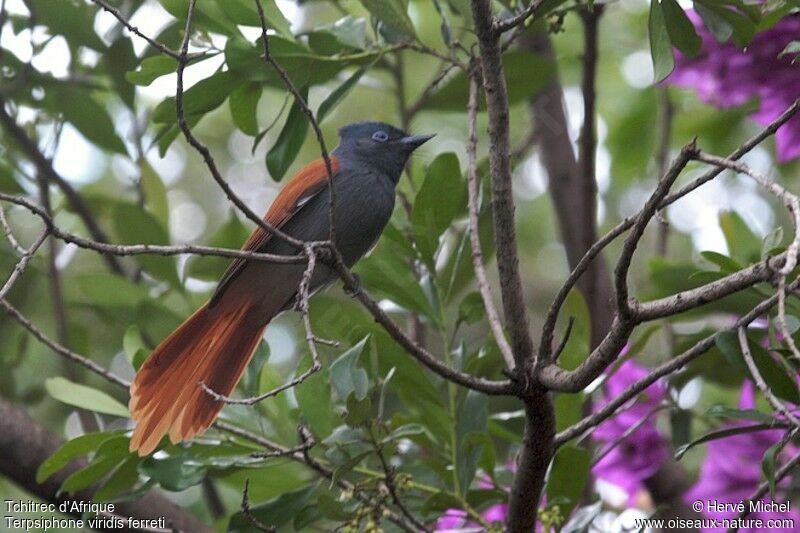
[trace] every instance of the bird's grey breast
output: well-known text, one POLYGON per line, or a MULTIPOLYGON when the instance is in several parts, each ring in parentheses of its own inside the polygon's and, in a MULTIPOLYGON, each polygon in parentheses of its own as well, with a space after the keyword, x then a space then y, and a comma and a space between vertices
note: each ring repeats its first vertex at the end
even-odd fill
POLYGON ((336 243, 346 263, 352 265, 376 243, 389 220, 393 211, 395 198, 394 185, 390 178, 382 173, 371 170, 342 173, 335 181, 336 200, 337 208, 335 212, 336 243))

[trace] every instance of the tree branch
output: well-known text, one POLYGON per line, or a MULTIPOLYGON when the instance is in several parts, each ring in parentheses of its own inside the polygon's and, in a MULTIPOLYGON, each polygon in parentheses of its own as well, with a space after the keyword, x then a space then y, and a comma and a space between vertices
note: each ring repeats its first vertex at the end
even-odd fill
MULTIPOLYGON (((71 474, 86 464, 85 461, 75 461, 70 465, 41 483, 36 482, 36 473, 40 465, 61 446, 63 441, 34 420, 24 411, 4 399, 0 399, 0 473, 32 494, 48 502, 58 503, 69 500, 90 501, 96 486, 81 491, 73 497, 59 493, 60 484, 71 474)), ((212 529, 174 503, 152 491, 136 501, 121 501, 115 503, 115 510, 126 516, 142 519, 155 519, 166 517, 168 525, 176 531, 210 533, 212 529)))
POLYGON ((515 210, 511 178, 508 94, 503 69, 500 46, 493 25, 491 3, 487 0, 470 0, 479 44, 484 89, 486 97, 489 120, 489 137, 490 143, 489 156, 492 190, 492 202, 497 261, 506 326, 509 332, 517 369, 521 372, 525 372, 525 366, 532 363, 533 343, 528 330, 529 323, 520 274, 514 217, 515 210))
POLYGON ((484 264, 478 225, 479 214, 478 201, 477 153, 477 117, 479 101, 479 85, 478 74, 474 69, 470 77, 470 85, 468 109, 468 129, 469 133, 467 150, 468 160, 467 178, 468 190, 468 206, 469 210, 468 229, 472 251, 472 260, 479 290, 486 311, 487 319, 497 344, 509 370, 513 370, 515 366, 514 356, 511 348, 507 341, 499 315, 494 303, 484 264))
MULTIPOLYGON (((54 184, 59 188, 84 224, 87 230, 94 240, 103 243, 109 242, 107 236, 97 223, 88 205, 72 185, 56 172, 51 164, 39 149, 35 143, 16 122, 6 109, 7 101, 0 95, 0 123, 10 136, 33 163, 41 177, 54 184)), ((121 274, 123 270, 116 257, 105 254, 103 257, 111 270, 121 274)))
MULTIPOLYGON (((701 340, 689 349, 654 369, 646 376, 633 384, 598 411, 594 413, 556 435, 555 440, 556 446, 560 446, 601 423, 612 415, 623 405, 637 396, 656 381, 681 369, 714 346, 717 334, 716 332, 701 340)), ((758 304, 749 312, 738 320, 729 330, 734 330, 740 327, 745 327, 771 309, 778 302, 778 295, 776 294, 758 304)), ((787 285, 787 290, 796 290, 800 285, 800 278, 787 285)))

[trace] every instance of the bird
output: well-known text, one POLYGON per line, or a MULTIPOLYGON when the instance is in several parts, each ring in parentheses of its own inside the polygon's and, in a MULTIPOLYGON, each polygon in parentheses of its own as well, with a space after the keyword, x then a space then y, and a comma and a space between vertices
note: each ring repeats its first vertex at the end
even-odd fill
MULTIPOLYGON (((216 398, 203 389, 201 383, 219 395, 228 397, 237 385, 263 336, 266 327, 277 315, 294 307, 306 264, 265 262, 236 258, 231 263, 219 282, 211 298, 156 347, 139 369, 130 387, 129 409, 135 425, 129 448, 143 457, 157 449, 164 435, 168 433, 171 443, 187 441, 204 432, 214 421, 224 405, 224 400, 216 398)), ((435 135, 412 135, 383 122, 356 122, 338 129, 340 143, 331 153, 329 159, 333 175, 335 244, 346 266, 351 267, 376 244, 394 209, 395 189, 411 153, 435 135)), ((264 220, 288 235, 304 242, 327 240, 330 234, 330 194, 327 165, 321 157, 301 168, 282 189, 267 211, 264 220)), ((304 251, 258 226, 244 244, 242 250, 282 255, 295 255, 304 251)), ((320 263, 311 277, 309 291, 313 293, 330 284, 337 276, 330 267, 320 263)))

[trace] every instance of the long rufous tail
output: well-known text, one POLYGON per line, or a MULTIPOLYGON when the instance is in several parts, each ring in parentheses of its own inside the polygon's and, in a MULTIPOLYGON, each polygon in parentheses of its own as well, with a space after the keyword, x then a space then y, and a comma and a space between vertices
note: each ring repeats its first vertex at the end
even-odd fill
POLYGON ((130 443, 130 451, 137 451, 140 456, 148 455, 157 447, 164 434, 168 432, 173 443, 190 439, 209 427, 224 405, 223 401, 215 399, 200 386, 201 382, 220 395, 229 396, 238 382, 258 345, 266 325, 253 322, 252 316, 248 319, 248 307, 215 306, 210 309, 205 304, 191 316, 156 348, 139 370, 131 386, 129 407, 136 425, 130 443))

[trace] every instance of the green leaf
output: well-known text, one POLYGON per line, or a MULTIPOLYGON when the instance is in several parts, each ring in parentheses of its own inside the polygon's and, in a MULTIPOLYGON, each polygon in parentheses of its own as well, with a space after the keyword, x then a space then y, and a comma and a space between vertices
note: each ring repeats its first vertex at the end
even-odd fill
POLYGON ((78 384, 61 377, 45 379, 45 387, 50 396, 66 404, 92 411, 128 418, 130 414, 126 406, 104 392, 84 385, 78 384))
POLYGON ((96 501, 109 501, 118 497, 124 492, 133 487, 139 479, 138 468, 141 459, 136 456, 131 456, 120 464, 100 489, 95 492, 92 498, 96 501))
POLYGON ((713 405, 706 413, 708 416, 731 419, 748 420, 756 421, 764 423, 770 423, 775 420, 767 414, 754 409, 732 409, 723 405, 713 405))
MULTIPOLYGON (((186 275, 192 277, 207 281, 215 281, 219 280, 232 261, 230 258, 210 256, 192 256, 187 263, 186 275)), ((217 230, 211 237, 208 246, 233 249, 239 249, 248 238, 249 230, 232 211, 228 221, 217 230)))
MULTIPOLYGON (((119 241, 123 244, 140 244, 169 245, 169 239, 166 229, 153 215, 134 204, 120 202, 115 205, 113 213, 113 220, 115 233, 119 241)), ((174 258, 170 256, 146 255, 139 255, 134 258, 142 267, 156 278, 169 282, 173 288, 182 289, 183 287, 179 279, 174 258)))
POLYGON ((431 270, 435 271, 434 256, 439 244, 439 237, 448 228, 455 217, 466 210, 466 183, 462 176, 458 158, 453 152, 447 152, 436 157, 427 170, 424 182, 416 196, 411 216, 411 221, 417 245, 423 257, 431 270))
POLYGON ((369 67, 362 67, 356 71, 350 76, 325 99, 320 105, 317 112, 317 121, 321 123, 328 115, 345 97, 358 82, 369 67))
POLYGON ((328 369, 324 369, 310 377, 304 382, 294 388, 295 396, 303 418, 308 424, 315 435, 320 440, 330 435, 335 427, 340 424, 340 419, 333 409, 333 403, 331 397, 331 390, 329 373, 328 369))
POLYGON ((786 45, 783 50, 779 53, 778 58, 782 58, 785 56, 794 56, 792 59, 793 63, 800 55, 800 40, 793 40, 786 45))
POLYGON ((122 154, 127 156, 127 151, 124 144, 116 132, 112 121, 105 108, 96 101, 89 92, 84 89, 68 85, 58 85, 47 91, 46 104, 53 112, 62 113, 65 120, 70 123, 90 142, 101 148, 122 154))
POLYGON ((31 0, 32 9, 36 16, 36 23, 46 26, 52 35, 60 35, 73 45, 85 46, 103 53, 107 47, 94 31, 94 21, 97 10, 95 6, 82 2, 60 2, 55 7, 50 0, 31 0))
POLYGON ((355 393, 355 398, 360 401, 366 397, 369 389, 369 379, 365 370, 357 365, 358 361, 370 337, 364 337, 361 341, 344 353, 332 363, 329 370, 330 374, 330 378, 335 388, 340 399, 346 400, 351 393, 355 393))
POLYGON ((134 52, 131 39, 124 35, 120 35, 112 44, 103 55, 103 62, 109 73, 117 93, 126 106, 133 110, 135 105, 135 87, 126 79, 126 72, 136 67, 138 59, 134 52))
POLYGON ((370 417, 372 412, 372 406, 370 398, 367 396, 360 400, 356 399, 355 393, 351 393, 347 398, 346 405, 347 410, 344 419, 348 426, 353 427, 358 427, 364 425, 370 417))
POLYGON ((677 448, 674 456, 676 460, 680 460, 690 449, 700 444, 711 441, 726 438, 737 435, 747 434, 762 431, 769 430, 775 428, 770 424, 754 424, 752 425, 731 427, 718 430, 712 431, 689 443, 677 448))
POLYGON ((575 394, 558 394, 555 398, 554 402, 557 425, 557 431, 562 431, 578 421, 582 418, 583 410, 583 403, 585 399, 583 395, 575 394))
MULTIPOLYGON (((539 93, 550 84, 556 73, 555 63, 551 59, 528 52, 512 51, 503 54, 503 63, 507 83, 508 97, 511 104, 517 103, 539 93)), ((442 83, 440 87, 426 103, 426 109, 463 112, 467 105, 469 90, 469 81, 467 75, 460 71, 455 75, 442 83)), ((481 100, 481 109, 485 109, 485 102, 481 100)))
POLYGON ((546 492, 548 500, 552 501, 558 498, 564 498, 569 502, 561 507, 562 516, 570 516, 572 510, 579 501, 589 475, 591 460, 589 453, 586 449, 570 445, 566 445, 559 448, 553 460, 547 485, 546 492))
POLYGON ((416 33, 412 22, 407 12, 407 2, 403 0, 360 0, 369 13, 393 31, 401 34, 408 38, 415 39, 416 33))
POLYGON ((473 440, 472 434, 481 434, 486 432, 488 416, 488 398, 483 394, 470 390, 466 395, 458 411, 456 423, 456 435, 458 480, 462 494, 466 493, 474 478, 483 449, 483 445, 473 440))
POLYGON ((156 459, 149 457, 140 463, 138 468, 139 472, 157 483, 165 490, 178 492, 199 484, 206 475, 207 469, 205 465, 188 460, 186 454, 181 454, 163 459, 156 459))
POLYGON ((136 354, 141 350, 147 350, 147 348, 138 325, 130 325, 127 329, 123 337, 123 350, 130 361, 132 361, 136 354))
POLYGON ((725 43, 733 36, 733 28, 725 19, 706 6, 695 0, 693 7, 702 20, 705 26, 719 43, 725 43))
POLYGON ((473 324, 482 319, 485 314, 485 310, 482 297, 479 292, 469 292, 462 300, 459 306, 457 323, 473 324))
MULTIPOLYGON (((317 488, 317 484, 310 484, 306 487, 293 491, 284 493, 277 497, 262 504, 251 507, 251 514, 261 523, 268 526, 278 528, 285 525, 297 515, 307 504, 311 496, 317 488)), ((249 519, 240 512, 232 516, 228 529, 228 533, 243 533, 252 531, 253 527, 249 519)))
MULTIPOLYGON (((752 40, 756 32, 756 25, 749 17, 743 14, 738 11, 718 3, 714 0, 696 0, 694 4, 698 12, 705 22, 716 19, 713 23, 714 26, 720 26, 719 20, 721 20, 731 28, 733 41, 741 48, 746 47, 752 40), (709 17, 709 13, 713 13, 713 17, 709 17)), ((716 32, 712 29, 715 34, 716 38, 716 32)), ((740 7, 744 7, 743 3, 740 7)))
POLYGON ((615 176, 615 181, 622 185, 631 185, 639 182, 641 176, 646 173, 654 152, 656 143, 655 130, 652 126, 657 120, 657 96, 654 88, 648 88, 636 92, 624 101, 624 105, 620 106, 618 115, 612 119, 614 127, 610 128, 607 144, 612 156, 611 174, 615 176), (630 150, 631 145, 638 146, 637 150, 630 150))
MULTIPOLYGON (((184 112, 187 117, 194 115, 203 115, 220 106, 228 96, 233 88, 237 86, 236 80, 230 71, 222 71, 200 81, 184 92, 183 97, 184 112)), ((176 120, 177 112, 175 97, 169 97, 156 106, 151 116, 151 120, 156 123, 174 124, 176 120)))
POLYGON ((748 225, 737 212, 733 211, 720 212, 719 219, 720 225, 726 240, 731 257, 736 259, 745 264, 759 260, 761 256, 761 250, 762 246, 761 239, 755 235, 748 225))
POLYGON ((141 186, 146 208, 157 220, 164 228, 169 228, 169 210, 166 187, 158 174, 144 158, 139 164, 141 169, 141 186))
POLYGON ((70 299, 96 307, 121 308, 133 308, 149 297, 145 288, 125 278, 107 272, 99 272, 90 274, 79 274, 73 278, 73 282, 81 294, 81 298, 72 298, 70 299))
POLYGON ((130 83, 141 86, 148 86, 156 79, 162 76, 175 72, 178 65, 177 61, 171 57, 163 55, 148 57, 141 61, 137 70, 128 72, 125 77, 130 83))
MULTIPOLYGON (((23 194, 25 191, 19 184, 16 179, 14 169, 9 165, 4 160, 0 159, 0 192, 11 194, 23 194)), ((0 156, 2 156, 2 151, 0 151, 0 156)))
POLYGON ((98 449, 97 454, 89 464, 73 473, 66 478, 59 489, 60 492, 65 492, 71 495, 88 487, 109 473, 119 464, 131 455, 128 450, 129 438, 123 435, 110 438, 102 443, 98 449))
POLYGON ((263 89, 262 85, 256 82, 246 82, 239 86, 231 92, 229 99, 229 106, 233 120, 236 125, 243 133, 253 136, 257 135, 259 131, 257 119, 257 109, 259 101, 263 93, 263 89))
POLYGON ((388 443, 402 438, 406 438, 411 436, 423 434, 425 433, 425 428, 423 425, 415 423, 409 423, 396 428, 388 435, 382 439, 381 443, 388 443))
POLYGON ((771 231, 762 241, 761 256, 762 259, 766 259, 771 256, 776 254, 781 249, 784 238, 783 228, 779 226, 771 231))
POLYGON ((80 456, 85 455, 98 449, 100 445, 111 438, 118 436, 119 432, 97 432, 93 433, 88 433, 74 438, 61 445, 54 453, 41 463, 36 472, 36 482, 40 484, 42 483, 55 473, 68 465, 74 459, 80 456))
MULTIPOLYGON (((301 87, 321 84, 335 77, 340 71, 349 66, 361 66, 373 62, 381 53, 379 49, 372 50, 366 53, 351 54, 339 54, 331 56, 320 55, 309 49, 305 45, 273 35, 270 39, 270 47, 273 58, 284 67, 289 77, 297 87, 301 87)), ((237 78, 257 81, 285 91, 285 83, 272 67, 263 60, 263 48, 260 42, 253 44, 239 37, 230 37, 225 48, 226 62, 230 70, 237 78)))
POLYGON ((659 82, 666 78, 672 71, 674 67, 674 60, 672 46, 669 34, 666 26, 664 14, 662 7, 658 0, 651 0, 650 5, 649 20, 648 24, 651 55, 654 67, 654 81, 659 82))
POLYGON ((561 356, 561 364, 565 369, 572 370, 578 367, 583 361, 590 350, 591 326, 589 309, 582 294, 577 288, 573 288, 568 294, 564 304, 564 308, 561 314, 564 326, 561 330, 565 335, 567 324, 569 318, 573 318, 573 327, 561 356))
MULTIPOLYGON (((299 103, 295 101, 291 108, 286 121, 275 143, 266 154, 266 164, 271 177, 276 181, 280 181, 297 156, 305 140, 309 127, 309 123, 299 103)), ((307 101, 308 88, 301 89, 301 97, 307 101)))
MULTIPOLYGON (((235 23, 241 25, 261 28, 261 21, 256 8, 252 0, 216 0, 220 10, 225 13, 228 18, 235 23)), ((293 38, 289 21, 285 17, 276 4, 275 0, 259 0, 262 6, 267 27, 276 31, 285 38, 293 38)))
POLYGON ((699 254, 706 260, 720 267, 720 271, 727 274, 735 272, 744 268, 737 261, 729 257, 719 253, 711 251, 704 251, 699 254))
POLYGON ((765 453, 763 457, 761 466, 766 480, 768 481, 770 499, 775 500, 777 460, 777 455, 781 448, 781 443, 779 442, 771 446, 765 453))
MULTIPOLYGON (((748 338, 748 344, 756 366, 763 379, 775 395, 794 404, 800 403, 800 394, 793 379, 788 376, 785 369, 771 358, 769 354, 756 342, 748 338)), ((752 379, 750 372, 743 357, 737 333, 730 331, 726 331, 717 334, 715 340, 716 345, 721 351, 730 364, 752 379)))
POLYGON ((360 261, 356 266, 356 272, 361 278, 363 284, 382 297, 388 298, 400 306, 428 317, 438 323, 441 319, 434 309, 405 257, 398 253, 397 247, 393 247, 390 243, 383 241, 373 253, 360 261))
POLYGON ((661 0, 661 5, 666 26, 672 44, 689 57, 694 57, 699 53, 702 46, 702 40, 697 33, 691 21, 676 0, 661 0))
POLYGON ((364 18, 347 15, 334 23, 315 28, 315 33, 326 33, 334 37, 339 44, 349 48, 360 50, 366 49, 367 45, 366 22, 364 18))

